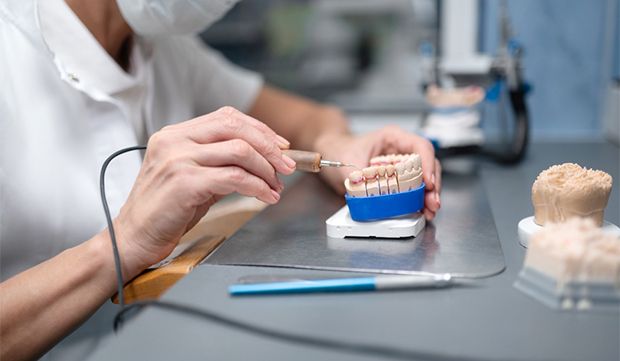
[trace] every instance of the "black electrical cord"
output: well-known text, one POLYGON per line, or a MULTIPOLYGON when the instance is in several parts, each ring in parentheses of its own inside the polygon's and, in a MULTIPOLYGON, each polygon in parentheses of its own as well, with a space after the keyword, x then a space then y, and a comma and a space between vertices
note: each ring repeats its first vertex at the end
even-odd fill
POLYGON ((513 117, 514 117, 514 127, 513 134, 509 143, 503 150, 480 148, 481 154, 490 158, 501 164, 510 165, 518 163, 522 161, 526 155, 529 141, 529 114, 527 105, 525 100, 526 92, 524 84, 520 84, 517 90, 509 89, 508 94, 513 117))
POLYGON ((113 223, 108 204, 105 189, 105 173, 110 162, 116 157, 125 153, 137 150, 145 150, 147 146, 132 146, 116 151, 107 158, 102 165, 100 172, 100 195, 107 223, 109 235, 111 240, 116 273, 118 286, 118 299, 121 307, 125 306, 123 287, 124 284, 122 276, 122 268, 113 223))
POLYGON ((208 310, 196 308, 192 306, 157 300, 141 301, 135 302, 129 305, 125 304, 123 288, 122 269, 113 223, 105 193, 105 173, 110 162, 118 156, 131 151, 140 150, 145 150, 147 146, 133 146, 116 151, 105 160, 100 170, 100 189, 102 202, 112 245, 118 286, 118 297, 121 309, 114 318, 114 330, 118 331, 123 323, 125 315, 134 310, 139 310, 147 306, 152 306, 201 318, 222 325, 245 332, 286 342, 350 353, 379 356, 385 358, 413 360, 454 361, 485 361, 479 357, 473 358, 469 357, 400 349, 393 347, 363 343, 350 342, 290 333, 248 323, 224 316, 208 310))

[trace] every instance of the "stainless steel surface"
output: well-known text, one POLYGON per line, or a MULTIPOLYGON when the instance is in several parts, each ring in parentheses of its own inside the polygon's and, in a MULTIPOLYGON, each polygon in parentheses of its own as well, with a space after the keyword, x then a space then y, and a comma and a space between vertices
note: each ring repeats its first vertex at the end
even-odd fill
POLYGON ((317 176, 309 175, 302 178, 286 192, 277 206, 270 207, 246 225, 204 262, 211 264, 286 267, 311 269, 381 273, 408 274, 419 272, 450 273, 456 276, 483 277, 496 274, 504 270, 504 258, 485 193, 475 169, 466 172, 445 174, 443 184, 443 207, 436 220, 428 224, 418 237, 400 240, 386 239, 348 239, 330 238, 326 236, 325 221, 344 204, 343 198, 332 192, 317 176))

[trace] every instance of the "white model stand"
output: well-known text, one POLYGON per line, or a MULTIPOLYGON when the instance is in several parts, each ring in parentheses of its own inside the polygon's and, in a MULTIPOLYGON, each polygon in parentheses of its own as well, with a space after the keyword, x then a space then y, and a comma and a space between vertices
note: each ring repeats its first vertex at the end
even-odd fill
MULTIPOLYGON (((530 216, 521 220, 518 225, 518 231, 520 244, 526 248, 528 247, 528 242, 530 237, 536 232, 544 228, 534 222, 534 216, 530 216)), ((604 221, 601 228, 604 232, 614 234, 620 236, 620 228, 614 224, 606 221, 604 221)))
POLYGON ((357 222, 351 219, 348 207, 346 205, 328 219, 326 221, 326 228, 327 236, 333 238, 357 237, 374 238, 400 238, 415 237, 424 229, 425 223, 425 219, 421 213, 405 216, 399 218, 367 222, 357 222))

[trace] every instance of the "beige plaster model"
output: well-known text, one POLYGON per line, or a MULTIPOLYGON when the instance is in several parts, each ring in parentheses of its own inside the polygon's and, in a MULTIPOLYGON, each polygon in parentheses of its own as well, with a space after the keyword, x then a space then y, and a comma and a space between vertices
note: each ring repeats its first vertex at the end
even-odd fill
POLYGON ((556 280, 560 287, 569 282, 583 282, 610 283, 620 288, 620 237, 603 231, 590 219, 575 217, 563 223, 550 223, 540 231, 534 234, 530 240, 525 260, 525 266, 540 272, 556 280))
POLYGON ((596 225, 602 226, 604 218, 604 210, 608 201, 612 185, 612 177, 604 171, 587 169, 573 163, 565 163, 560 165, 555 165, 545 170, 539 174, 532 187, 532 202, 534 209, 535 224, 543 226, 551 222, 562 222, 574 216, 591 219, 596 225))
POLYGON ((449 107, 469 107, 479 103, 485 98, 485 91, 480 87, 476 86, 472 86, 461 88, 448 89, 444 88, 440 88, 434 85, 432 85, 427 88, 426 97, 428 103, 435 107, 442 108, 449 107))
POLYGON ((393 194, 418 188, 422 183, 421 157, 417 154, 392 154, 383 156, 373 157, 370 161, 370 166, 365 168, 361 171, 357 171, 351 172, 349 176, 345 181, 345 187, 349 195, 355 197, 374 196, 378 195, 393 194))

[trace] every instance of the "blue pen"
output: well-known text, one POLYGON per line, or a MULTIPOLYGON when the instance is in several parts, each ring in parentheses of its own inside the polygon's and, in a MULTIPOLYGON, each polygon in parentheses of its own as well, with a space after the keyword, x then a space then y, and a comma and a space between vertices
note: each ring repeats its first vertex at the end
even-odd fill
POLYGON ((296 281, 290 281, 263 283, 247 284, 234 284, 229 287, 229 292, 231 296, 272 294, 305 293, 320 292, 338 292, 361 291, 374 291, 392 289, 403 289, 439 287, 446 287, 452 284, 452 278, 450 274, 438 274, 421 276, 415 275, 409 275, 362 277, 325 279, 296 281))

